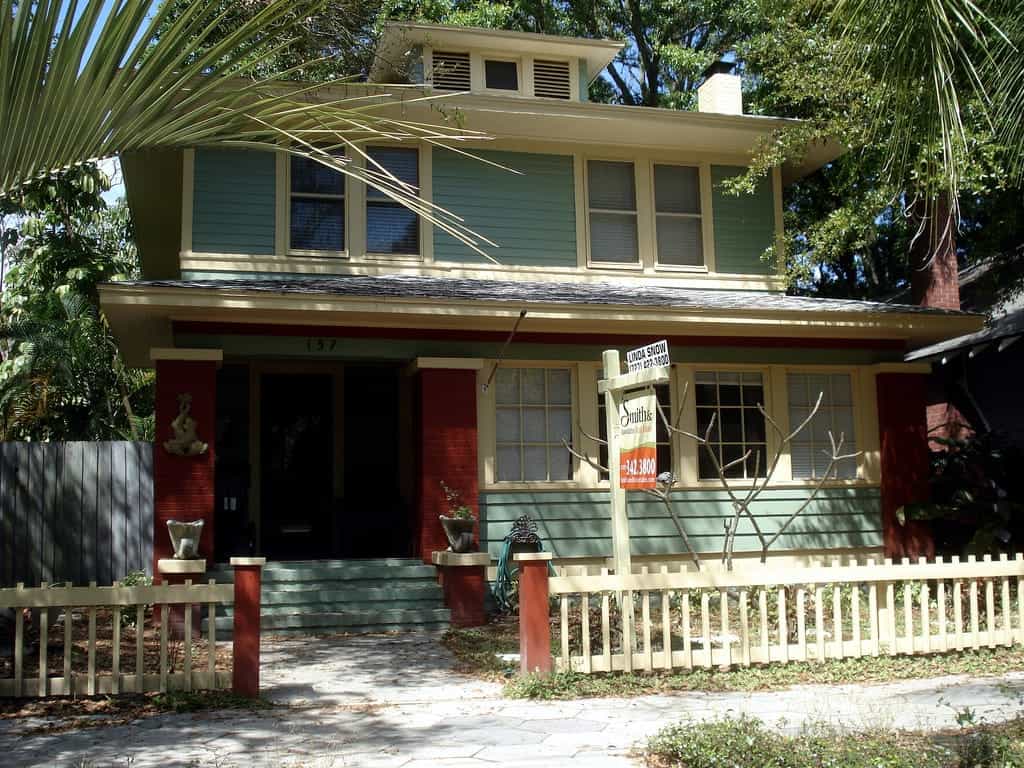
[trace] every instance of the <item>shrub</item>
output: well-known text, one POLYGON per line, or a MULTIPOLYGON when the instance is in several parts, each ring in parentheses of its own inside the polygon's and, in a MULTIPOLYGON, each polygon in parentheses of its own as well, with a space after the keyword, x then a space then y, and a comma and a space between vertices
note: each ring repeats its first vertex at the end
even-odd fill
MULTIPOLYGON (((811 729, 792 738, 768 731, 761 722, 753 718, 742 716, 703 723, 689 723, 666 728, 651 738, 648 747, 648 763, 655 766, 670 768, 946 768, 950 766, 950 756, 946 751, 932 745, 925 737, 891 732, 860 734, 839 732, 824 728, 811 729)), ((978 768, 1004 768, 1003 764, 984 764, 978 768)))

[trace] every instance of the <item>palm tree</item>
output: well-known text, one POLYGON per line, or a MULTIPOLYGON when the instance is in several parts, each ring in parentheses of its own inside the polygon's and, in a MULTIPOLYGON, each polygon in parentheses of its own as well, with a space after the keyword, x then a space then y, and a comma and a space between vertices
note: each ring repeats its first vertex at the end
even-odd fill
POLYGON ((974 149, 964 118, 967 108, 979 113, 1005 148, 1010 171, 1018 183, 1024 179, 1024 62, 1020 48, 1024 38, 1020 0, 838 0, 828 3, 817 1, 846 44, 845 64, 853 73, 868 74, 883 84, 885 97, 877 110, 876 130, 893 149, 892 171, 903 178, 918 177, 931 198, 947 197, 954 213, 963 181, 961 170, 974 149))
MULTIPOLYGON (((0 0, 0 198, 28 180, 79 164, 134 150, 221 145, 280 150, 311 157, 383 192, 481 253, 480 242, 492 245, 467 229, 458 217, 419 198, 418 191, 372 163, 352 163, 353 156, 366 156, 360 146, 372 140, 423 141, 445 145, 484 137, 457 127, 424 125, 387 117, 380 109, 402 99, 390 94, 370 98, 371 90, 349 83, 339 96, 328 101, 312 96, 313 86, 282 82, 291 72, 257 78, 289 43, 289 31, 323 5, 323 0, 270 0, 256 13, 224 34, 225 5, 215 0, 193 0, 187 3, 163 2, 154 13, 152 0, 0 0)), ((405 102, 427 98, 414 95, 405 102)))

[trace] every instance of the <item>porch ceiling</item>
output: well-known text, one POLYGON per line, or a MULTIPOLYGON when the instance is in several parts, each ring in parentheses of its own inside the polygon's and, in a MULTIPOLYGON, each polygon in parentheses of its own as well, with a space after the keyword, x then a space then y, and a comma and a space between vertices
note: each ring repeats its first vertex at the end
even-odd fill
POLYGON ((590 333, 627 334, 900 339, 913 348, 979 330, 984 319, 980 315, 912 306, 788 296, 783 294, 618 285, 609 283, 517 282, 400 276, 358 277, 181 281, 141 281, 103 284, 100 289, 101 303, 130 365, 147 365, 150 347, 172 346, 171 324, 175 321, 194 321, 321 326, 412 327, 427 329, 466 329, 508 331, 523 308, 528 311, 529 331, 536 333, 590 333))

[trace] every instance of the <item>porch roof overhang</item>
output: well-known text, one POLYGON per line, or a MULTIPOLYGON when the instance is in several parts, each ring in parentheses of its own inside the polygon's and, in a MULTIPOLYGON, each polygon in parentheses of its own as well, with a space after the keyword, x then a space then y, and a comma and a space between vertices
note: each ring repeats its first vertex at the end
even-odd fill
POLYGON ((800 297, 769 293, 590 283, 475 280, 391 275, 276 279, 140 281, 101 284, 100 301, 129 366, 148 366, 150 348, 172 346, 174 322, 195 322, 452 330, 508 331, 525 308, 529 332, 537 334, 681 335, 760 338, 772 337, 901 340, 911 349, 981 329, 984 317, 963 312, 870 302, 800 297))

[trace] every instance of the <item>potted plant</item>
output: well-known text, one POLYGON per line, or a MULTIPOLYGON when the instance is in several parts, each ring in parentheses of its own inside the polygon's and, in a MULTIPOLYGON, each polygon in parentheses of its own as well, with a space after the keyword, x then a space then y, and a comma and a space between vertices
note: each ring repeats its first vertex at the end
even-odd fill
POLYGON ((442 480, 440 484, 443 491, 448 509, 447 513, 439 516, 443 528, 450 545, 449 550, 456 553, 466 553, 474 550, 473 531, 476 521, 472 509, 467 505, 462 503, 461 492, 449 486, 442 480))

